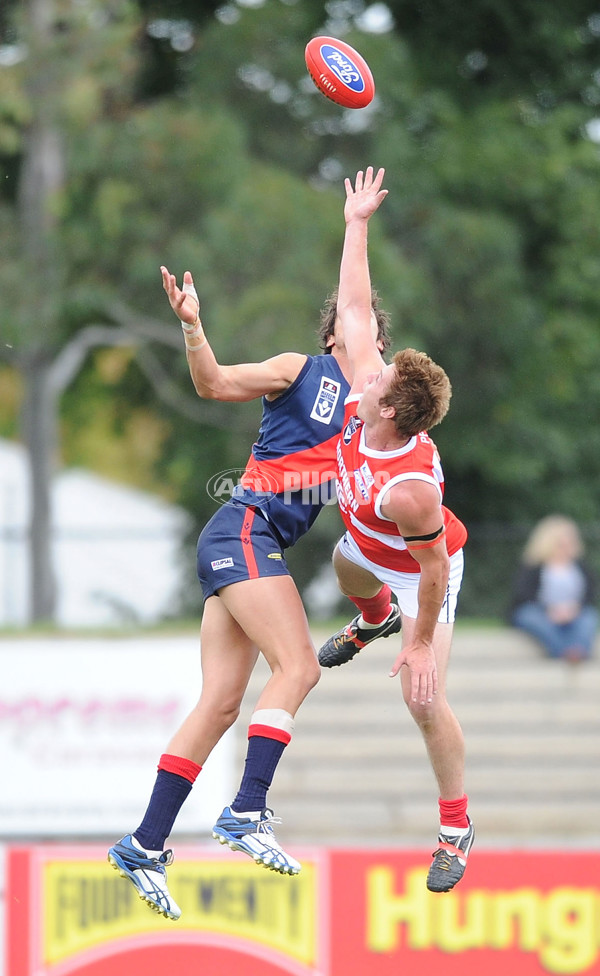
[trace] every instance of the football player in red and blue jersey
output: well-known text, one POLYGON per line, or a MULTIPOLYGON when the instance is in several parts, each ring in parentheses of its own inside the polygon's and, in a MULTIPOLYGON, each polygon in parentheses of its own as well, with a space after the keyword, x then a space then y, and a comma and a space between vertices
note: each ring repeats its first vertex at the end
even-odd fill
POLYGON ((425 354, 412 349, 400 350, 387 365, 368 329, 371 284, 365 249, 369 212, 360 193, 374 178, 370 170, 353 185, 346 179, 346 235, 339 282, 338 311, 343 324, 345 344, 353 369, 353 384, 347 401, 344 428, 338 446, 338 498, 346 532, 334 551, 334 564, 340 586, 360 611, 356 618, 326 642, 319 652, 319 661, 326 668, 343 664, 374 639, 402 630, 402 647, 392 666, 390 676, 400 675, 405 701, 424 738, 439 790, 440 825, 437 845, 426 881, 431 891, 449 891, 463 876, 474 835, 464 790, 464 743, 462 730, 446 698, 446 677, 456 606, 463 573, 463 546, 468 533, 460 520, 443 504, 444 478, 438 451, 427 430, 442 420, 450 406, 451 386, 445 371, 425 354), (394 592, 398 605, 390 601, 394 592))
MULTIPOLYGON (((308 531, 335 485, 336 447, 344 420, 344 403, 353 377, 333 294, 323 311, 321 325, 322 356, 288 352, 259 363, 224 365, 217 363, 200 319, 200 305, 190 272, 185 272, 181 289, 166 267, 162 267, 163 287, 182 325, 190 374, 199 397, 228 401, 248 401, 262 396, 264 417, 243 477, 231 500, 217 511, 199 536, 196 565, 205 601, 201 630, 202 689, 198 703, 171 740, 160 759, 154 788, 141 825, 109 849, 109 862, 134 884, 140 897, 162 915, 176 920, 182 913, 167 889, 166 866, 172 861, 172 851, 163 849, 180 809, 214 746, 238 717, 240 704, 260 652, 272 672, 257 702, 250 722, 245 768, 237 795, 215 822, 213 837, 283 875, 298 873, 301 866, 277 841, 273 831, 274 815, 267 805, 267 793, 279 760, 293 733, 295 714, 306 696, 319 680, 320 669, 301 599, 286 564, 284 551, 308 531)), ((377 295, 370 296, 366 327, 382 352, 388 347, 388 316, 379 307, 377 295)), ((375 179, 355 189, 370 217, 385 198, 382 169, 375 179)))

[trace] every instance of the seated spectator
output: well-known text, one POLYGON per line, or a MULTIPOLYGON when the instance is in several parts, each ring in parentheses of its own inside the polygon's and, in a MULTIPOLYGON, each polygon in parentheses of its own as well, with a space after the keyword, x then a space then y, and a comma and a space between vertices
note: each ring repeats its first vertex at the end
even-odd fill
POLYGON ((590 571, 583 559, 584 547, 577 525, 569 518, 559 515, 550 515, 540 521, 534 528, 524 548, 520 570, 516 577, 509 620, 512 625, 528 633, 539 641, 548 657, 564 659, 574 663, 587 659, 592 655, 594 640, 598 624, 598 613, 594 605, 594 582, 590 571))

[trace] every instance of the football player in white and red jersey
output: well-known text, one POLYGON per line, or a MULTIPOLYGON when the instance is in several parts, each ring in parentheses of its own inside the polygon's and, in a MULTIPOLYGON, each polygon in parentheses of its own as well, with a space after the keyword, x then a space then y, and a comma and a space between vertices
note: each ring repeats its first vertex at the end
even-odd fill
POLYGON ((439 789, 440 826, 438 843, 426 884, 433 891, 449 891, 463 875, 474 834, 464 790, 464 743, 462 730, 446 698, 446 677, 456 606, 463 570, 462 548, 468 533, 458 518, 442 504, 444 481, 438 452, 427 431, 442 420, 449 407, 451 388, 446 372, 423 353, 408 348, 396 353, 391 363, 386 364, 368 328, 371 286, 367 257, 367 228, 370 200, 357 192, 375 179, 370 167, 354 188, 347 179, 345 215, 348 224, 342 261, 337 307, 354 376, 346 407, 345 423, 337 448, 339 505, 347 531, 336 547, 333 559, 340 587, 361 611, 354 620, 325 643, 318 654, 321 665, 329 668, 346 662, 371 640, 402 630, 402 648, 391 668, 390 677, 400 674, 405 702, 423 735, 439 789), (391 603, 392 592, 399 604, 391 603))

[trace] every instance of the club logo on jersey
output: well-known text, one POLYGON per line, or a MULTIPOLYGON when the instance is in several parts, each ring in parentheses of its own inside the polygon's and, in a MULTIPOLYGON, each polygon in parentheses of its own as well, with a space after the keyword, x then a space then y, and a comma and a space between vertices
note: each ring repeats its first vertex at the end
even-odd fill
POLYGON ((325 424, 330 424, 333 418, 335 409, 340 395, 341 385, 338 381, 326 377, 322 377, 319 390, 310 415, 311 418, 325 424))
POLYGON ((354 433, 358 430, 361 425, 361 421, 356 417, 352 416, 349 420, 344 429, 343 434, 343 440, 344 444, 348 445, 349 444, 354 433))

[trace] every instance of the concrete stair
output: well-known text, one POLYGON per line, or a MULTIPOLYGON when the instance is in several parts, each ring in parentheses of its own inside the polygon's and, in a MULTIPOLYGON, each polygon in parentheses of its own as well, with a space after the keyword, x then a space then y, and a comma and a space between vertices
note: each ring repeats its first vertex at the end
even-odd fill
MULTIPOLYGON (((535 644, 511 629, 478 627, 465 622, 456 626, 448 681, 450 702, 464 730, 467 752, 466 785, 479 842, 488 846, 588 846, 600 842, 600 652, 592 661, 576 666, 544 659, 535 644)), ((283 822, 279 835, 288 844, 432 846, 437 828, 437 788, 419 731, 406 711, 398 681, 388 677, 388 670, 400 647, 400 635, 376 642, 344 667, 324 671, 320 682, 297 714, 295 735, 278 768, 268 799, 283 822)), ((246 747, 246 730, 254 704, 269 673, 261 659, 252 679, 237 726, 238 769, 242 770, 246 747)), ((329 634, 313 626, 314 643, 318 647, 329 634)))

